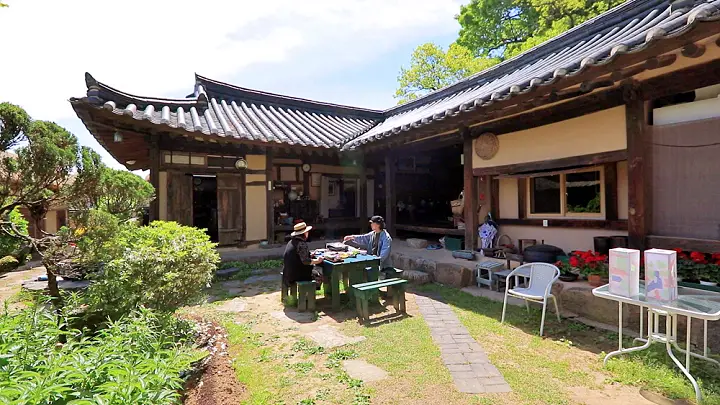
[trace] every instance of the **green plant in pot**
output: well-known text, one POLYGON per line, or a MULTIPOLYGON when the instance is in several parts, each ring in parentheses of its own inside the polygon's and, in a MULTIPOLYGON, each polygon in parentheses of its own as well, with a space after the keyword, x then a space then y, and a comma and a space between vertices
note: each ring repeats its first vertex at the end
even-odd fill
POLYGON ((589 284, 594 287, 601 286, 608 275, 608 266, 607 262, 608 256, 592 251, 582 252, 576 251, 571 254, 569 261, 570 266, 578 269, 580 273, 587 277, 589 284))
POLYGON ((561 281, 570 282, 577 280, 578 276, 573 270, 572 266, 569 263, 569 257, 563 256, 562 258, 558 255, 558 261, 554 264, 560 271, 560 276, 559 278, 561 281))

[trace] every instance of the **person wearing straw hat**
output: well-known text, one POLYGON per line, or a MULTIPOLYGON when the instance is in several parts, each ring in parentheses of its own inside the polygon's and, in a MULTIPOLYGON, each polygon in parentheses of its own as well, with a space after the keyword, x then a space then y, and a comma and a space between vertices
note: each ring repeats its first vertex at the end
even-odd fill
POLYGON ((320 257, 314 260, 311 257, 309 248, 307 243, 307 239, 312 226, 308 226, 304 221, 294 225, 290 240, 286 246, 283 257, 283 274, 284 282, 288 285, 301 281, 311 281, 318 278, 322 279, 322 272, 314 272, 314 266, 322 262, 324 258, 320 257))
POLYGON ((392 239, 390 235, 385 229, 385 222, 382 216, 374 215, 370 220, 371 232, 361 235, 353 235, 345 236, 343 242, 352 242, 358 245, 366 247, 368 254, 374 255, 380 257, 380 271, 387 277, 395 273, 390 256, 391 251, 392 239))

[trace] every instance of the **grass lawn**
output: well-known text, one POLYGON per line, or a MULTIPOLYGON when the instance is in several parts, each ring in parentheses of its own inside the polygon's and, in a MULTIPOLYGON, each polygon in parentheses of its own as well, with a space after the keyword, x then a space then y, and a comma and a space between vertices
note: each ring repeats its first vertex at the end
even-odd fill
MULTIPOLYGON (((617 334, 599 330, 566 319, 558 324, 551 312, 547 314, 545 331, 547 339, 539 338, 540 310, 533 308, 529 316, 524 308, 510 306, 506 318, 506 324, 499 324, 503 304, 483 298, 475 297, 458 290, 434 285, 422 288, 423 292, 437 294, 456 310, 457 315, 473 336, 485 349, 494 365, 500 370, 514 391, 524 403, 571 404, 569 387, 582 387, 588 389, 600 389, 609 382, 631 385, 657 392, 673 399, 688 399, 694 401, 695 396, 691 384, 671 362, 662 345, 656 345, 650 350, 610 359, 607 370, 603 368, 602 360, 606 352, 617 349, 617 334)), ((710 363, 699 360, 691 360, 691 371, 699 381, 707 404, 720 404, 720 371, 710 363)), ((634 344, 628 339, 623 346, 630 347, 634 344)))
MULTIPOLYGON (((238 379, 247 387, 247 394, 241 403, 250 404, 427 404, 579 404, 583 403, 624 404, 622 394, 638 399, 637 386, 670 397, 694 400, 694 392, 690 384, 671 363, 660 344, 652 350, 613 359, 605 369, 602 362, 605 352, 617 348, 617 335, 567 320, 558 323, 551 312, 546 321, 546 339, 538 336, 540 310, 533 308, 529 316, 524 308, 511 306, 504 325, 499 324, 502 303, 473 296, 455 289, 430 284, 419 289, 416 294, 429 294, 442 299, 450 305, 475 339, 483 346, 491 360, 512 387, 514 393, 474 396, 457 392, 447 369, 441 362, 439 349, 432 340, 429 329, 420 315, 409 306, 410 316, 404 319, 371 327, 358 326, 355 318, 334 320, 321 313, 315 322, 333 325, 346 335, 366 337, 365 341, 337 349, 324 350, 305 338, 300 327, 273 326, 272 316, 259 312, 223 316, 223 324, 228 330, 231 355, 238 379), (342 360, 355 358, 364 360, 386 371, 390 377, 384 381, 366 383, 350 378, 341 367, 342 360)), ((690 370, 700 381, 706 404, 720 404, 720 371, 705 362, 693 360, 690 370)))

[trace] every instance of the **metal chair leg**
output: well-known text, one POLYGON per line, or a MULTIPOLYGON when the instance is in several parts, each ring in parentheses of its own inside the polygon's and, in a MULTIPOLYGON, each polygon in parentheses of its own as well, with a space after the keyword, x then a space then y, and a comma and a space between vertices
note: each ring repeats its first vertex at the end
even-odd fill
POLYGON ((551 295, 552 298, 554 303, 556 315, 559 323, 561 320, 558 306, 557 299, 554 295, 551 295))
POLYGON ((543 303, 542 315, 540 331, 540 336, 543 336, 544 326, 546 310, 547 302, 547 298, 544 298, 543 303))
POLYGON ((501 319, 501 323, 504 323, 505 314, 506 310, 508 295, 508 290, 507 287, 504 296, 503 307, 501 319))

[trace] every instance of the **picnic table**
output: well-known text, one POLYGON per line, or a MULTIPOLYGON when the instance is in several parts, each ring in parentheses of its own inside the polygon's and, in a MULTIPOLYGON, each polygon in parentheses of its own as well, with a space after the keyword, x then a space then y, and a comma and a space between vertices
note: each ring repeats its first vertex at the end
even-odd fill
POLYGON ((694 357, 720 365, 716 360, 708 357, 707 336, 707 327, 708 321, 720 320, 720 293, 678 286, 678 300, 663 303, 646 297, 644 283, 641 279, 639 292, 638 296, 626 297, 617 295, 609 292, 609 284, 593 289, 593 295, 602 298, 617 301, 619 305, 619 349, 606 355, 604 362, 606 364, 609 358, 622 354, 648 349, 653 342, 665 343, 667 353, 674 363, 692 383, 698 403, 701 403, 702 396, 697 382, 690 372, 690 358, 694 357), (622 303, 640 306, 640 338, 635 339, 645 344, 630 348, 623 348, 622 334, 623 322, 622 303), (702 354, 691 352, 690 340, 693 317, 703 321, 704 331, 704 346, 702 354), (678 343, 677 323, 679 315, 687 317, 685 349, 679 348, 678 343), (643 323, 645 310, 647 313, 647 338, 643 338, 643 323), (673 352, 674 348, 685 355, 685 365, 680 361, 673 352), (660 333, 660 319, 665 316, 665 333, 660 333))
POLYGON ((353 299, 351 285, 371 281, 377 280, 379 276, 380 257, 366 254, 358 254, 354 257, 350 257, 340 262, 335 262, 324 260, 321 265, 325 279, 329 280, 330 288, 325 288, 326 295, 329 291, 332 299, 332 311, 340 311, 340 281, 343 280, 345 288, 351 303, 354 303, 353 299), (370 272, 366 271, 366 268, 371 268, 370 272))

